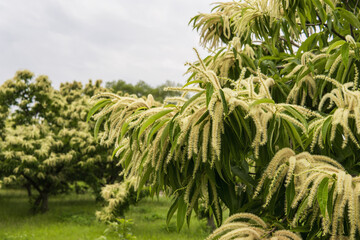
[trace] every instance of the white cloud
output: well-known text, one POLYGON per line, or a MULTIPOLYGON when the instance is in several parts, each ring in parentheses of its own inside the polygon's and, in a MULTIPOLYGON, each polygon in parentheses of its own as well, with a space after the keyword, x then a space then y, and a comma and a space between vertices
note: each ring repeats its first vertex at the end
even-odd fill
POLYGON ((121 79, 134 83, 141 79, 155 86, 167 80, 182 82, 186 80, 182 75, 186 70, 183 63, 196 59, 191 47, 198 47, 198 34, 187 25, 190 18, 199 12, 209 12, 211 8, 210 4, 213 0, 154 0, 150 1, 142 0, 44 0, 15 0, 0 2, 0 84, 14 75, 18 69, 29 69, 37 75, 47 74, 57 88, 63 82, 75 80, 85 82, 89 79, 102 79, 106 81, 121 79))

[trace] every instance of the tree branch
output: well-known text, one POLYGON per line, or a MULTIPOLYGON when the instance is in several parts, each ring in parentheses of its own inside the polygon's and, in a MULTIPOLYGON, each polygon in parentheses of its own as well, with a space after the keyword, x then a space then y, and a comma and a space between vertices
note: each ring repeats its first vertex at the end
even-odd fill
POLYGON ((356 4, 355 5, 353 13, 356 14, 356 10, 359 2, 359 0, 357 0, 356 4))
MULTIPOLYGON (((332 32, 336 35, 343 40, 346 40, 345 36, 344 36, 339 33, 333 28, 331 28, 331 32, 332 32)), ((316 11, 316 14, 320 21, 320 23, 328 28, 329 28, 327 24, 322 22, 322 21, 320 17, 316 11)))
POLYGON ((42 192, 42 191, 36 182, 32 179, 23 173, 22 175, 23 175, 25 179, 29 181, 30 184, 33 185, 36 190, 40 193, 42 192))
MULTIPOLYGON (((350 23, 350 29, 351 35, 354 39, 355 38, 353 30, 353 27, 350 23)), ((351 12, 351 9, 348 3, 348 0, 346 2, 346 4, 345 2, 348 11, 351 12)))
MULTIPOLYGON (((295 42, 292 40, 290 40, 290 43, 294 46, 298 48, 300 48, 300 45, 299 45, 295 42)), ((278 38, 281 40, 287 42, 287 38, 286 40, 285 38, 281 36, 281 37, 278 38)))
MULTIPOLYGON (((323 25, 328 28, 328 25, 325 23, 320 22, 318 23, 307 23, 304 25, 309 26, 318 26, 323 25)), ((334 29, 332 27, 331 32, 333 33, 339 37, 340 38, 344 40, 346 40, 344 36, 339 33, 334 29)), ((301 25, 300 22, 299 25, 301 25)))

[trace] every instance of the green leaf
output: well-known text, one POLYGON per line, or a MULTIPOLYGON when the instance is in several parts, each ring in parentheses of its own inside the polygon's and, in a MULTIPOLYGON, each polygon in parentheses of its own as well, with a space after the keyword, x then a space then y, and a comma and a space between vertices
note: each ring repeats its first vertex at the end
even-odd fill
POLYGON ((298 59, 301 55, 302 50, 303 52, 307 52, 308 50, 308 46, 312 44, 313 41, 315 41, 319 34, 318 33, 314 33, 303 42, 297 52, 296 56, 298 59))
POLYGON ((96 140, 98 135, 98 134, 101 124, 105 118, 105 115, 101 117, 96 121, 94 129, 94 136, 96 140))
POLYGON ((169 209, 167 213, 166 224, 168 227, 170 222, 170 221, 175 212, 178 207, 178 202, 179 198, 180 197, 176 198, 169 209))
POLYGON ((153 136, 165 123, 169 121, 169 119, 164 119, 154 126, 153 127, 150 132, 148 136, 147 142, 149 145, 151 141, 153 136))
POLYGON ((182 107, 180 112, 182 113, 189 105, 191 103, 196 99, 201 96, 204 92, 205 91, 202 91, 198 93, 193 96, 187 101, 186 101, 182 107))
POLYGON ((286 197, 287 211, 287 215, 289 215, 291 208, 292 202, 295 196, 295 189, 294 180, 292 177, 290 184, 287 186, 286 191, 286 197))
POLYGON ((335 6, 331 0, 324 0, 325 3, 329 5, 332 9, 333 10, 335 10, 335 6))
POLYGON ((353 26, 354 27, 360 29, 360 22, 358 18, 351 12, 343 8, 336 8, 338 9, 340 14, 346 21, 347 22, 353 26))
POLYGON ((167 109, 159 112, 150 117, 142 124, 140 129, 139 132, 138 137, 140 137, 145 130, 146 130, 148 126, 155 122, 156 120, 173 111, 173 109, 167 109))
POLYGON ((325 145, 326 139, 327 133, 328 133, 330 129, 329 127, 332 121, 332 117, 330 115, 324 122, 322 128, 322 140, 325 145))
POLYGON ((201 80, 192 80, 194 81, 190 81, 185 84, 182 88, 184 88, 192 84, 201 83, 205 82, 201 80))
POLYGON ((209 111, 207 110, 206 110, 195 124, 195 126, 205 120, 209 115, 209 111))
POLYGON ((232 173, 236 176, 240 178, 241 182, 242 181, 249 186, 255 186, 256 184, 255 180, 248 174, 238 166, 232 166, 231 169, 232 173))
POLYGON ((221 97, 222 102, 225 115, 226 117, 228 113, 228 108, 227 103, 225 98, 224 93, 221 88, 220 90, 219 88, 219 92, 221 97))
POLYGON ((297 119, 307 128, 308 128, 308 125, 307 121, 303 116, 303 115, 299 113, 296 109, 290 106, 284 106, 284 107, 291 115, 297 119))
POLYGON ((336 184, 334 183, 333 183, 331 188, 328 194, 327 209, 329 216, 330 220, 332 219, 333 209, 333 195, 335 188, 336 184))
POLYGON ((120 138, 118 139, 122 139, 122 138, 125 134, 129 127, 129 123, 127 122, 125 122, 122 126, 120 133, 120 138))
POLYGON ((264 99, 259 99, 253 102, 250 106, 250 108, 263 103, 268 103, 275 104, 274 100, 266 98, 262 98, 264 99))
POLYGON ((89 121, 93 114, 99 110, 99 109, 112 102, 110 99, 103 99, 99 101, 89 110, 87 117, 87 122, 89 121))
MULTIPOLYGON (((293 136, 296 141, 301 147, 304 151, 305 148, 303 144, 303 142, 298 132, 294 126, 293 123, 290 122, 284 119, 287 124, 287 125, 284 126, 287 128, 287 129, 290 135, 291 134, 293 136)), ((294 146, 295 147, 295 143, 294 146)), ((295 148, 293 149, 295 150, 295 148)))
POLYGON ((114 158, 115 154, 125 145, 121 145, 119 146, 114 150, 112 154, 112 158, 114 158))
POLYGON ((344 40, 340 40, 338 41, 337 41, 331 44, 328 49, 327 52, 328 55, 333 49, 338 48, 338 47, 343 45, 343 44, 347 42, 344 40))
POLYGON ((307 208, 308 201, 308 197, 306 197, 302 202, 299 207, 297 211, 296 217, 297 216, 295 219, 295 223, 296 221, 297 223, 299 216, 301 216, 305 209, 306 208, 307 208))
POLYGON ((315 5, 318 10, 319 11, 317 11, 321 20, 322 23, 323 21, 323 24, 326 20, 326 13, 323 7, 321 2, 318 0, 312 0, 313 4, 315 5))
POLYGON ((208 106, 212 96, 214 88, 213 88, 212 84, 208 83, 206 87, 206 105, 208 106))
POLYGON ((325 216, 327 208, 328 194, 328 186, 329 178, 327 177, 325 177, 321 182, 319 185, 317 193, 317 199, 320 209, 322 215, 325 216))
POLYGON ((347 67, 349 60, 349 43, 346 43, 342 45, 341 50, 341 54, 343 63, 345 67, 347 67))
POLYGON ((181 229, 184 223, 186 211, 187 210, 187 206, 182 195, 178 197, 178 201, 177 218, 177 231, 179 232, 181 229))
POLYGON ((251 59, 250 58, 250 57, 243 53, 240 53, 240 55, 244 63, 247 63, 245 64, 254 70, 256 70, 256 67, 253 60, 251 59))
POLYGON ((327 60, 325 67, 325 71, 326 69, 327 71, 330 70, 331 67, 336 59, 339 55, 341 51, 336 51, 335 53, 330 56, 327 60))

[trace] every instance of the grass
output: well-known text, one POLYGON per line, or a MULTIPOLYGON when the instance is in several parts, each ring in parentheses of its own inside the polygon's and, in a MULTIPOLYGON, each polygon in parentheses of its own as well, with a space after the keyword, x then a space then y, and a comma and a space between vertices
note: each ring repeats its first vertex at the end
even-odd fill
MULTIPOLYGON (((49 206, 50 210, 47 213, 34 215, 30 212, 27 196, 25 191, 18 190, 0 189, 0 240, 94 240, 103 235, 109 240, 118 239, 104 233, 107 225, 96 220, 94 213, 102 207, 98 204, 96 204, 93 197, 89 194, 79 195, 74 194, 51 197, 49 201, 49 206)), ((135 206, 131 206, 130 210, 126 213, 126 218, 133 220, 132 232, 138 240, 148 240, 155 239, 160 240, 170 239, 174 240, 199 239, 203 239, 209 234, 204 221, 200 221, 193 217, 190 227, 184 226, 179 234, 176 230, 176 213, 167 228, 166 223, 166 215, 170 205, 170 200, 164 197, 158 199, 152 199, 148 198, 144 199, 135 206)))

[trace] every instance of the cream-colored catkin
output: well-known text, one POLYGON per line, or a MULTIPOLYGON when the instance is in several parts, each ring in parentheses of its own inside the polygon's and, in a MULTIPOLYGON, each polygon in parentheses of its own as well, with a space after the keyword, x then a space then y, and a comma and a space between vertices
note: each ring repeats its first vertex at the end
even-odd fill
POLYGON ((210 120, 204 125, 203 129, 202 144, 202 162, 205 163, 208 161, 208 148, 210 132, 210 120))
POLYGON ((337 196, 334 206, 333 218, 332 223, 332 229, 331 234, 333 239, 336 239, 338 231, 338 229, 340 214, 343 214, 341 213, 340 212, 340 206, 343 200, 343 194, 341 194, 337 196))
POLYGON ((264 205, 263 206, 264 208, 267 207, 281 182, 282 182, 283 177, 286 175, 288 167, 286 164, 282 164, 277 170, 275 173, 270 185, 268 193, 266 197, 266 200, 264 205))
POLYGON ((342 59, 342 55, 340 54, 335 60, 332 65, 329 72, 329 76, 330 76, 334 73, 342 59))
POLYGON ((357 228, 357 224, 355 210, 356 209, 355 204, 355 197, 352 179, 352 176, 348 174, 347 174, 345 182, 346 186, 345 187, 345 195, 347 195, 348 209, 348 216, 350 224, 350 239, 355 239, 355 236, 357 228))
POLYGON ((304 184, 301 184, 301 189, 299 193, 297 194, 292 203, 291 206, 293 209, 296 208, 300 200, 304 198, 305 194, 309 192, 308 187, 317 177, 317 173, 313 173, 309 176, 308 176, 304 184))
POLYGON ((357 66, 355 64, 354 67, 354 87, 353 87, 355 91, 358 90, 359 78, 359 71, 357 66))
POLYGON ((324 178, 322 178, 327 176, 325 175, 326 176, 322 176, 322 174, 319 174, 319 175, 316 180, 314 180, 308 196, 308 207, 314 206, 313 205, 315 198, 319 185, 324 178))
POLYGON ((293 156, 291 156, 288 161, 289 163, 289 165, 285 181, 285 187, 289 187, 288 186, 290 183, 292 179, 296 164, 296 158, 293 156))
POLYGON ((195 179, 191 178, 186 187, 186 190, 184 196, 184 202, 188 204, 189 206, 190 202, 190 194, 194 184, 194 180, 195 179))
POLYGON ((212 136, 211 141, 212 147, 214 150, 218 159, 220 158, 221 150, 221 132, 223 117, 223 105, 221 102, 217 102, 215 106, 215 111, 214 115, 212 119, 212 136))

